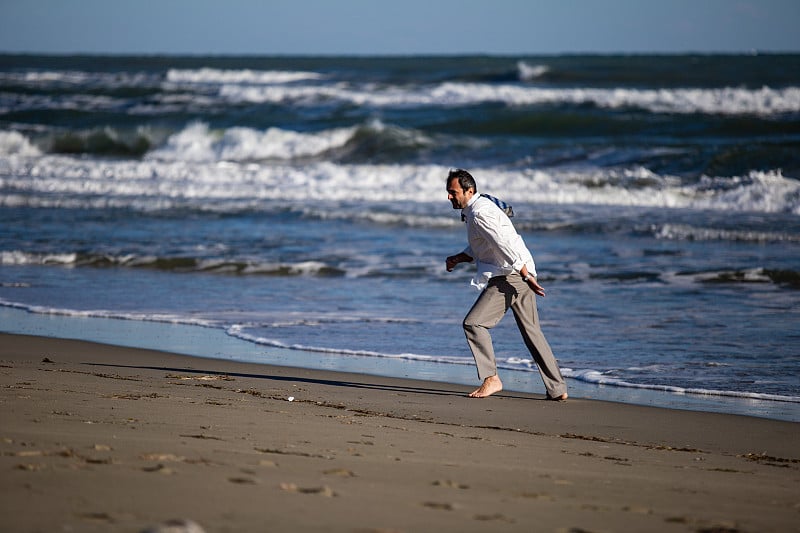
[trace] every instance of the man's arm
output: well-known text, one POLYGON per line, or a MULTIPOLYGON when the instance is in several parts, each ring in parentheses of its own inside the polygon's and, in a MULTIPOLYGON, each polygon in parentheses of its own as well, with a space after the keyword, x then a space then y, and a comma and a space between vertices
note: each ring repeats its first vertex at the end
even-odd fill
POLYGON ((472 262, 473 258, 462 251, 461 253, 452 256, 446 257, 446 268, 449 273, 454 269, 457 264, 464 262, 472 262))
POLYGON ((527 278, 526 282, 528 285, 534 292, 536 294, 543 297, 545 296, 545 290, 538 282, 535 275, 530 275, 528 271, 527 266, 523 266, 521 270, 520 269, 520 274, 523 278, 527 278))

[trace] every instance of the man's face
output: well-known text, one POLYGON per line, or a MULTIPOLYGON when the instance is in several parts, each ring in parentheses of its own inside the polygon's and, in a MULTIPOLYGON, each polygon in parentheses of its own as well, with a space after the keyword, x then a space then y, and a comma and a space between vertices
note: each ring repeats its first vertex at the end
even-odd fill
POLYGON ((448 195, 448 198, 451 202, 453 209, 464 209, 474 194, 474 190, 470 188, 464 192, 459 182, 458 178, 453 178, 448 183, 447 191, 448 195))

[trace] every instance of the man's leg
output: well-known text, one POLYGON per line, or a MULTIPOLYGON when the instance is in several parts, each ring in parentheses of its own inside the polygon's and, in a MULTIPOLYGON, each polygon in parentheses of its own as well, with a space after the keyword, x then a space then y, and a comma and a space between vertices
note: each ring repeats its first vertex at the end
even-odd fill
POLYGON ((490 280, 489 284, 479 297, 463 321, 463 326, 468 344, 475 360, 479 377, 483 382, 480 388, 469 395, 473 397, 485 397, 502 390, 502 383, 497 375, 495 356, 491 337, 489 330, 498 324, 507 310, 510 300, 509 296, 503 293, 496 282, 490 280))
POLYGON ((527 347, 539 369, 542 378, 549 398, 554 399, 567 399, 567 387, 551 349, 541 329, 539 321, 535 294, 521 277, 512 275, 508 277, 510 283, 515 287, 517 294, 511 305, 517 324, 527 347))

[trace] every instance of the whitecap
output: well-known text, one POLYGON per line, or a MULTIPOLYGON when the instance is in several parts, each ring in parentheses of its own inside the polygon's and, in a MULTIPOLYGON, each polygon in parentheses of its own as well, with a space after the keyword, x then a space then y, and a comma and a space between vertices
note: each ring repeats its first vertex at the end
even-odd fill
POLYGON ((266 85, 291 83, 300 81, 317 80, 324 78, 320 73, 304 71, 279 71, 273 70, 229 69, 200 68, 202 69, 171 69, 167 72, 166 80, 170 82, 182 83, 205 84, 211 83, 218 84, 262 84, 266 85))
POLYGON ((355 127, 326 130, 318 133, 304 133, 276 128, 272 128, 262 131, 241 127, 230 128, 223 131, 212 131, 205 123, 195 122, 169 138, 165 146, 147 154, 147 160, 208 162, 213 161, 252 161, 272 159, 290 159, 315 156, 345 145, 352 137, 356 131, 355 127))
POLYGON ((41 155, 41 151, 34 145, 31 142, 27 137, 20 133, 15 131, 0 131, 0 156, 11 156, 15 155, 27 157, 32 157, 41 155))
POLYGON ((547 73, 550 70, 548 66, 544 65, 531 65, 523 61, 518 61, 517 66, 518 76, 521 81, 529 81, 540 77, 547 73))
POLYGON ((77 253, 46 254, 25 252, 17 250, 11 251, 0 251, 0 265, 12 265, 16 266, 23 265, 71 265, 75 263, 77 259, 77 253))
POLYGON ((339 84, 321 86, 311 85, 281 86, 259 86, 228 84, 220 88, 219 95, 232 103, 317 103, 327 100, 334 100, 361 106, 388 107, 427 106, 457 106, 501 103, 513 106, 554 105, 593 105, 607 109, 638 108, 656 113, 740 115, 772 115, 800 112, 800 87, 747 89, 735 87, 713 88, 638 89, 628 88, 550 88, 523 86, 515 84, 494 84, 445 82, 434 86, 410 89, 393 86, 378 90, 339 84))

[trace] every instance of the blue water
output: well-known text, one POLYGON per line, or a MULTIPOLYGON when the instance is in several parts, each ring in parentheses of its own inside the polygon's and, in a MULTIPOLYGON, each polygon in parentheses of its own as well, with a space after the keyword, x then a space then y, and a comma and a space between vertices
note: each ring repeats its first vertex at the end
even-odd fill
MULTIPOLYGON (((459 323, 476 297, 467 265, 447 274, 443 258, 464 248, 465 229, 445 198, 444 179, 450 166, 470 168, 481 189, 514 204, 515 223, 534 254, 547 297, 538 301, 544 329, 568 381, 586 396, 611 388, 615 399, 639 401, 641 391, 662 391, 658 401, 667 407, 689 394, 701 405, 731 397, 759 403, 754 415, 800 408, 800 55, 753 56, 368 58, 213 58, 0 56, 0 305, 44 319, 65 316, 80 337, 85 318, 200 326, 253 347, 260 358, 308 366, 338 361, 426 378, 431 365, 470 370, 471 360, 459 323)), ((510 317, 494 331, 502 377, 534 392, 541 386, 510 317)), ((13 312, 0 330, 14 330, 13 312)))

